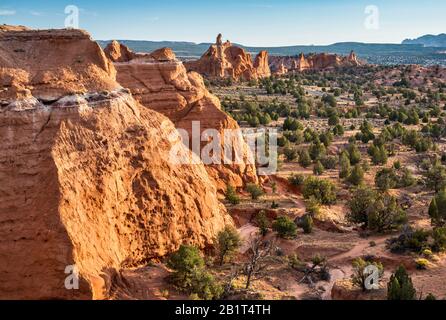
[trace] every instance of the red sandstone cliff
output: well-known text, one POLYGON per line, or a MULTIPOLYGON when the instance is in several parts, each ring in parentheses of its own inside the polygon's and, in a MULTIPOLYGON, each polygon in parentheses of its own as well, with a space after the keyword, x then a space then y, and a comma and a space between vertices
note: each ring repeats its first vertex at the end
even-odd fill
MULTIPOLYGON (((190 243, 202 247, 210 244, 218 231, 231 221, 217 198, 216 190, 203 165, 179 166, 167 161, 173 144, 186 155, 192 154, 183 146, 172 122, 161 114, 142 106, 115 81, 115 69, 98 45, 85 32, 77 30, 45 30, 37 31, 3 27, 0 31, 0 135, 2 139, 0 146, 0 289, 0 299, 39 299, 106 298, 123 268, 145 266, 150 259, 162 256, 177 249, 181 243, 190 243), (69 265, 76 265, 80 273, 80 290, 65 290, 65 268, 69 265)), ((157 97, 162 100, 165 93, 158 93, 157 97)))
POLYGON ((210 47, 206 53, 198 60, 185 63, 185 65, 188 71, 195 71, 204 76, 209 78, 218 79, 230 78, 236 80, 248 80, 257 79, 270 76, 270 72, 268 62, 268 55, 266 51, 260 52, 253 63, 251 54, 247 53, 244 49, 233 45, 228 41, 223 44, 221 34, 219 34, 215 44, 210 47))
MULTIPOLYGON (((142 105, 159 112, 170 118, 177 128, 184 129, 192 136, 192 126, 195 121, 200 121, 200 133, 207 129, 215 129, 223 136, 224 129, 239 129, 238 123, 221 110, 220 101, 206 89, 201 76, 195 72, 187 72, 182 62, 178 61, 170 49, 163 48, 149 54, 141 55, 137 58, 124 63, 116 63, 117 75, 117 81, 123 86, 130 89, 133 95, 142 105)), ((214 180, 217 187, 221 194, 226 191, 227 183, 237 187, 243 187, 247 182, 257 182, 255 165, 250 164, 248 158, 250 153, 244 141, 239 139, 232 140, 234 146, 233 151, 237 149, 242 157, 240 163, 228 164, 206 164, 207 171, 214 180)), ((201 146, 197 153, 201 153, 208 141, 204 141, 201 146)), ((263 63, 266 56, 258 62, 260 67, 264 67, 263 63)), ((222 139, 222 145, 226 142, 222 139)), ((191 148, 192 143, 188 143, 191 148)))

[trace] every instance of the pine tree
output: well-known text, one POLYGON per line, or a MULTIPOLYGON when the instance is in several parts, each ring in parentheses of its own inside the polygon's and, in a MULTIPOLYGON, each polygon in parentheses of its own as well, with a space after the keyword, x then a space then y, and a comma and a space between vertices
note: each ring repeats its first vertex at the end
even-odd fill
POLYGON ((364 176, 364 171, 360 165, 355 165, 349 177, 348 176, 348 181, 352 184, 358 186, 363 182, 364 176))
POLYGON ((388 295, 387 300, 416 300, 416 291, 413 285, 412 280, 408 274, 404 266, 400 266, 395 272, 395 273, 391 275, 390 280, 388 283, 388 295))
POLYGON ((351 171, 351 166, 349 157, 347 153, 345 152, 343 152, 340 157, 340 168, 339 177, 342 179, 346 178, 350 175, 351 171))
POLYGON ((433 224, 438 222, 439 218, 439 213, 437 204, 436 199, 435 197, 434 197, 431 202, 429 208, 429 212, 428 210, 429 216, 430 216, 433 223, 433 224))

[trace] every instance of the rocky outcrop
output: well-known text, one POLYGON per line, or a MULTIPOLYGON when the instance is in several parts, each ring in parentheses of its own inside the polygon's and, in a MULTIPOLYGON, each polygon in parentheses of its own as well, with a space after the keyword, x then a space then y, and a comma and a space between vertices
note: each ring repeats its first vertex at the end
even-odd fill
POLYGON ((273 73, 277 75, 281 75, 285 72, 301 72, 307 70, 313 70, 317 71, 333 69, 336 68, 361 66, 361 63, 354 52, 352 51, 349 56, 341 56, 334 54, 321 53, 319 54, 312 54, 305 57, 303 53, 298 56, 270 56, 269 61, 270 67, 273 73))
POLYGON ((153 59, 157 61, 168 61, 176 59, 174 52, 169 48, 164 47, 156 50, 149 54, 145 53, 136 53, 123 44, 122 44, 115 40, 113 40, 108 44, 104 50, 105 55, 113 62, 128 62, 134 59, 153 59))
POLYGON ((270 72, 268 62, 268 55, 266 51, 260 52, 253 64, 252 56, 243 49, 228 42, 223 43, 221 34, 219 34, 215 44, 211 45, 210 47, 199 60, 187 62, 185 64, 187 70, 196 72, 210 79, 223 79, 230 78, 234 80, 248 80, 257 79, 270 76, 270 72))
POLYGON ((256 57, 254 63, 254 67, 256 71, 258 77, 261 78, 269 77, 271 76, 271 72, 269 66, 269 59, 268 52, 266 51, 261 51, 256 57))
MULTIPOLYGON (((187 72, 182 62, 176 60, 175 56, 169 55, 170 60, 162 59, 157 61, 158 54, 152 53, 126 63, 116 63, 117 75, 118 82, 125 87, 130 89, 133 95, 140 103, 148 108, 158 111, 171 119, 177 128, 185 130, 191 139, 194 132, 194 122, 198 127, 197 132, 199 137, 207 129, 215 129, 223 138, 226 130, 236 130, 240 129, 236 121, 221 110, 220 101, 206 89, 201 76, 195 72, 187 72)), ((237 163, 206 163, 207 171, 214 180, 218 190, 222 194, 226 189, 228 183, 236 187, 243 187, 247 182, 257 182, 255 166, 249 161, 250 151, 243 140, 236 137, 230 141, 234 144, 232 152, 241 155, 241 160, 237 163)), ((192 140, 185 141, 199 156, 209 141, 204 138, 194 150, 192 140)), ((224 138, 220 140, 222 147, 225 143, 224 138)), ((220 158, 223 160, 223 153, 220 158)))
POLYGON ((131 60, 136 57, 135 53, 134 53, 126 46, 122 44, 121 44, 115 40, 111 41, 104 50, 104 52, 109 59, 114 62, 123 62, 131 60))
POLYGON ((277 69, 276 69, 274 73, 276 74, 274 75, 284 75, 288 73, 288 70, 282 62, 277 69))
POLYGON ((190 243, 203 248, 211 244, 218 231, 232 222, 217 198, 216 190, 202 163, 197 161, 195 165, 178 165, 169 161, 172 148, 185 155, 194 156, 182 143, 173 123, 160 113, 143 107, 115 81, 115 69, 98 45, 85 32, 76 30, 1 30, 0 35, 0 77, 2 84, 0 95, 0 182, 0 299, 40 299, 107 298, 111 288, 119 285, 121 269, 140 267, 177 249, 181 243, 190 243), (79 270, 80 290, 66 290, 64 283, 73 265, 79 270))

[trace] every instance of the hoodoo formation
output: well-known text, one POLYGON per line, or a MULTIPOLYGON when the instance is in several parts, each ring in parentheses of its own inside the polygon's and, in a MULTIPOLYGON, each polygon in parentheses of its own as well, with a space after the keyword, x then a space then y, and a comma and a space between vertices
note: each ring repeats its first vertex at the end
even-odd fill
POLYGON ((334 69, 335 68, 360 66, 361 62, 357 58, 356 54, 352 51, 348 56, 341 56, 334 54, 323 53, 317 54, 310 54, 306 58, 302 52, 299 56, 269 56, 269 64, 273 73, 279 75, 289 72, 301 72, 307 70, 312 70, 317 71, 334 69))
MULTIPOLYGON (((193 133, 193 123, 199 124, 200 135, 205 129, 213 129, 218 131, 221 137, 222 155, 223 161, 224 143, 224 130, 236 130, 240 129, 237 123, 229 116, 221 110, 220 101, 205 88, 202 76, 195 72, 187 72, 182 62, 176 59, 171 49, 163 48, 149 54, 139 54, 133 59, 123 62, 115 63, 117 74, 117 81, 126 88, 130 89, 132 94, 140 103, 148 108, 158 111, 168 117, 174 123, 177 128, 186 130, 191 138, 193 133)), ((250 182, 257 182, 256 167, 249 161, 250 151, 243 139, 231 139, 233 146, 233 154, 237 153, 241 155, 241 161, 235 163, 207 164, 206 168, 209 174, 213 179, 220 193, 224 192, 228 184, 237 187, 242 187, 250 182)), ((259 68, 264 68, 266 55, 262 55, 258 62, 259 68)), ((207 145, 209 141, 204 141, 198 153, 207 145)), ((191 141, 188 146, 192 147, 191 141)))
POLYGON ((187 70, 195 71, 206 77, 213 79, 221 79, 230 78, 234 80, 249 80, 269 77, 271 74, 268 63, 268 53, 265 51, 260 52, 253 63, 251 55, 241 48, 232 44, 229 40, 223 43, 221 34, 219 34, 216 41, 203 55, 199 60, 189 62, 185 63, 187 70))
MULTIPOLYGON (((151 259, 161 257, 175 250, 183 243, 190 243, 202 248, 211 244, 218 231, 232 221, 218 200, 216 189, 203 164, 199 162, 194 166, 176 165, 168 161, 171 148, 175 144, 183 154, 192 154, 183 145, 173 123, 162 114, 140 105, 115 79, 116 70, 99 47, 86 32, 75 30, 42 30, 38 31, 2 26, 0 30, 0 76, 2 87, 0 94, 0 182, 0 298, 22 299, 107 298, 123 269, 145 266, 151 259), (80 277, 80 290, 65 290, 66 268, 73 265, 78 268, 80 277)), ((167 62, 165 70, 157 68, 152 82, 142 79, 150 88, 154 88, 154 101, 184 101, 195 98, 193 105, 200 109, 213 101, 205 91, 180 93, 170 84, 170 90, 164 91, 166 78, 181 88, 201 84, 197 75, 187 75, 176 62, 167 62), (176 74, 186 78, 177 79, 176 74)), ((155 72, 150 68, 141 72, 155 72)), ((126 68, 133 69, 131 62, 126 68)))

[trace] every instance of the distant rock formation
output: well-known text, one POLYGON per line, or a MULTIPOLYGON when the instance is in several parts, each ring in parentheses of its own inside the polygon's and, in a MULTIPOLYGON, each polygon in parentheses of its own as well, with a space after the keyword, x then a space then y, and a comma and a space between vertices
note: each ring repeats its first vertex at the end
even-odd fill
MULTIPOLYGON (((177 128, 185 129, 191 137, 193 123, 200 121, 200 133, 207 129, 216 129, 221 135, 227 129, 239 129, 237 122, 221 110, 220 101, 206 89, 201 76, 195 72, 187 72, 182 62, 178 61, 170 49, 161 49, 149 54, 141 55, 136 58, 125 63, 117 63, 115 66, 117 70, 117 81, 125 87, 130 89, 134 97, 143 105, 164 114, 172 120, 177 128)), ((234 146, 242 156, 241 162, 237 164, 210 164, 206 166, 208 173, 214 180, 218 190, 222 195, 226 190, 227 184, 240 188, 250 182, 257 182, 256 167, 248 161, 250 154, 248 147, 242 139, 234 139, 234 146)), ((263 55, 259 62, 259 68, 263 67, 267 56, 263 55)), ((198 154, 207 143, 203 142, 198 154)), ((221 140, 222 146, 225 141, 221 140)), ((192 143, 188 143, 191 148, 192 143)))
POLYGON ((435 35, 425 35, 415 39, 406 39, 401 43, 404 45, 421 45, 425 47, 438 47, 445 48, 446 46, 446 33, 441 33, 443 34, 435 35))
POLYGON ((108 44, 104 51, 106 55, 111 61, 116 62, 121 62, 128 61, 132 59, 136 56, 128 47, 114 40, 112 42, 108 44))
MULTIPOLYGON (((186 155, 194 156, 182 143, 173 123, 163 115, 142 106, 115 81, 116 70, 97 43, 85 32, 78 30, 31 30, 2 27, 0 31, 0 135, 3 139, 0 148, 0 299, 97 299, 108 298, 113 290, 125 283, 121 270, 128 268, 144 267, 152 259, 160 258, 174 251, 184 242, 204 248, 212 244, 217 233, 232 221, 217 197, 216 189, 203 164, 199 160, 193 165, 177 165, 168 160, 173 146, 186 155), (64 285, 65 278, 73 274, 73 265, 79 270, 80 290, 67 290, 64 285)), ((168 100, 186 93, 176 91, 173 85, 166 86, 163 76, 179 69, 169 64, 172 68, 156 73, 157 77, 150 85, 156 92, 156 98, 168 100)))
POLYGON ((357 58, 356 54, 352 51, 349 55, 344 57, 334 54, 321 53, 319 54, 310 54, 306 58, 302 52, 299 56, 270 56, 269 59, 270 68, 274 74, 281 75, 285 72, 301 72, 307 70, 325 70, 343 67, 349 67, 360 66, 361 62, 357 58))
POLYGON ((278 67, 274 73, 276 75, 284 75, 288 73, 288 69, 285 67, 284 63, 280 63, 279 67, 278 67))
POLYGON ((266 51, 261 51, 256 57, 254 63, 254 68, 256 71, 258 77, 261 78, 265 78, 271 76, 271 72, 269 66, 269 61, 268 52, 266 51))
POLYGON ((252 56, 243 49, 233 45, 228 41, 223 43, 221 34, 218 34, 215 45, 212 45, 200 59, 195 61, 186 62, 185 65, 188 71, 195 71, 208 78, 215 79, 221 79, 230 78, 234 80, 250 80, 262 78, 270 76, 270 72, 268 62, 268 53, 265 51, 260 52, 253 64, 252 56))

